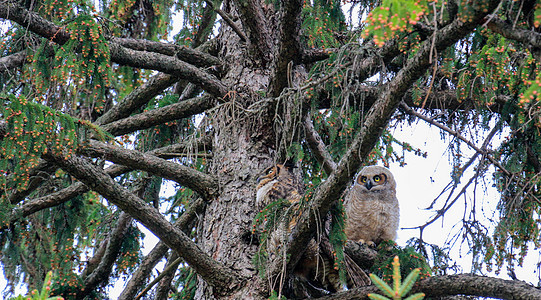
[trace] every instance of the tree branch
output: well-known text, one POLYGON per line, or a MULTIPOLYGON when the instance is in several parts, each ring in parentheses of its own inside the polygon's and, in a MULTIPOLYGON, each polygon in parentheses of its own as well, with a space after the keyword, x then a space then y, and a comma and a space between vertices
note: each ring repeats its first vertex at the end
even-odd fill
POLYGON ((26 52, 25 50, 6 56, 0 58, 0 72, 7 72, 13 69, 17 68, 22 67, 26 59, 26 52))
POLYGON ((89 140, 85 148, 80 150, 85 154, 94 157, 102 157, 109 161, 119 164, 124 165, 136 170, 143 170, 157 176, 174 181, 197 192, 205 199, 209 200, 216 196, 218 186, 217 181, 214 177, 185 166, 160 158, 150 154, 146 154, 138 151, 121 148, 108 144, 92 140, 89 140))
POLYGON ((335 171, 336 167, 336 164, 332 158, 321 138, 315 129, 309 114, 306 114, 304 125, 306 141, 312 153, 328 175, 335 171))
POLYGON ((63 28, 54 24, 54 23, 43 18, 36 13, 28 10, 24 7, 12 2, 2 1, 0 4, 0 18, 10 20, 15 22, 32 32, 44 37, 51 39, 52 41, 61 45, 68 41, 70 37, 69 33, 62 29, 63 28))
POLYGON ((108 279, 112 270, 114 263, 120 254, 121 246, 124 240, 124 237, 133 219, 126 213, 122 212, 114 229, 109 237, 102 257, 97 267, 89 274, 85 274, 84 279, 84 289, 80 290, 77 295, 77 299, 82 299, 86 296, 102 283, 108 279))
POLYGON ((273 46, 272 35, 269 30, 268 26, 265 21, 265 17, 261 7, 261 2, 256 0, 235 0, 234 2, 236 7, 238 8, 243 28, 248 31, 248 38, 250 42, 255 48, 258 54, 257 56, 262 59, 265 64, 271 61, 271 58, 273 46))
POLYGON ((137 110, 147 103, 153 98, 159 94, 165 89, 178 81, 177 77, 168 74, 158 73, 140 86, 135 89, 104 114, 98 118, 95 122, 98 125, 103 125, 128 117, 137 110))
MULTIPOLYGON (((375 103, 370 109, 360 130, 356 135, 350 147, 338 164, 336 170, 315 191, 311 201, 311 209, 304 212, 300 220, 289 238, 286 248, 286 255, 291 258, 287 266, 288 272, 292 271, 303 253, 303 250, 315 233, 317 226, 322 221, 311 212, 317 211, 319 216, 325 216, 334 201, 339 199, 346 186, 376 143, 378 139, 408 88, 413 83, 425 72, 430 64, 429 59, 433 47, 439 51, 443 50, 471 32, 484 17, 496 7, 499 2, 494 0, 482 4, 483 6, 472 15, 467 23, 457 19, 436 33, 434 41, 426 41, 421 44, 419 49, 412 58, 408 59, 403 69, 401 69, 381 93, 375 103)), ((270 267, 273 275, 279 274, 281 266, 277 263, 270 267)))
MULTIPOLYGON (((167 252, 169 248, 166 244, 161 241, 159 241, 156 245, 141 263, 135 273, 131 276, 124 289, 117 300, 133 300, 137 293, 142 287, 145 281, 157 264, 167 252)), ((205 203, 202 198, 197 198, 179 218, 175 223, 174 226, 186 233, 191 229, 191 225, 198 215, 203 213, 205 207, 205 203)))
POLYGON ((503 166, 490 155, 486 149, 479 148, 469 140, 464 137, 459 133, 438 122, 431 118, 425 116, 419 113, 412 109, 406 104, 402 102, 401 107, 409 114, 437 127, 467 144, 467 145, 478 153, 483 155, 503 173, 508 176, 511 176, 510 172, 506 170, 503 166))
POLYGON ((138 130, 149 128, 156 125, 184 118, 204 112, 206 110, 215 106, 215 99, 210 96, 206 95, 199 97, 189 99, 160 108, 151 110, 104 125, 102 128, 113 135, 118 136, 138 130))
MULTIPOLYGON (((430 277, 416 283, 410 292, 412 294, 421 292, 426 294, 426 297, 432 298, 456 295, 464 295, 502 299, 541 299, 541 290, 524 282, 508 280, 471 274, 461 274, 457 275, 447 275, 430 277)), ((340 292, 329 296, 317 298, 321 300, 336 300, 349 299, 353 300, 368 299, 368 294, 373 293, 382 293, 374 286, 370 286, 353 289, 345 292, 340 292)))
MULTIPOLYGON (((198 85, 211 94, 220 98, 224 97, 229 90, 219 79, 212 75, 199 69, 192 65, 167 55, 143 51, 138 51, 126 48, 114 42, 109 42, 111 61, 123 65, 127 65, 133 67, 150 69, 159 71, 179 77, 181 79, 185 79, 198 85)), ((53 23, 17 4, 2 2, 0 5, 0 18, 8 19, 17 23, 35 33, 62 45, 70 38, 69 33, 53 23)))
POLYGON ((206 4, 208 5, 216 11, 226 23, 226 24, 230 26, 233 31, 237 34, 242 42, 247 42, 248 40, 247 36, 245 34, 234 22, 228 14, 219 8, 214 7, 214 4, 209 0, 205 0, 206 4))
POLYGON ((154 208, 148 205, 141 199, 128 191, 103 171, 86 159, 74 156, 67 158, 54 154, 51 151, 44 155, 44 158, 53 162, 92 189, 99 193, 109 201, 114 204, 137 220, 146 227, 162 241, 177 252, 207 283, 214 287, 217 294, 226 294, 240 284, 242 276, 234 272, 212 258, 204 252, 185 234, 169 222, 154 208))
POLYGON ((283 89, 289 86, 289 79, 291 75, 291 68, 288 64, 298 63, 302 55, 299 33, 302 21, 301 16, 303 4, 303 0, 281 1, 279 25, 280 23, 277 51, 274 57, 271 79, 269 86, 270 95, 275 98, 281 93, 283 89))
POLYGON ((186 80, 200 86, 206 91, 216 97, 221 98, 225 97, 229 89, 218 78, 191 65, 173 57, 157 53, 142 51, 138 51, 126 48, 114 43, 109 44, 111 56, 111 60, 121 65, 125 65, 138 68, 150 69, 173 75, 186 80))
POLYGON ((142 39, 120 38, 112 37, 110 41, 126 48, 134 50, 152 52, 162 54, 169 56, 175 56, 181 60, 197 67, 213 67, 222 68, 222 62, 217 58, 207 53, 183 46, 170 43, 165 43, 146 40, 142 39))
POLYGON ((528 44, 536 48, 541 48, 541 34, 531 30, 517 28, 510 24, 502 20, 497 17, 492 17, 490 21, 487 25, 489 29, 505 37, 505 38, 515 40, 523 43, 528 44))
MULTIPOLYGON (((70 185, 70 186, 59 191, 39 198, 34 199, 25 203, 21 206, 13 209, 10 215, 9 224, 11 224, 38 211, 59 205, 75 197, 88 191, 88 189, 82 182, 77 182, 70 185)), ((175 153, 179 153, 196 150, 197 151, 205 151, 210 148, 211 140, 210 135, 191 141, 182 142, 150 151, 146 154, 155 155, 164 159, 169 159, 175 157, 175 153)), ((106 173, 113 178, 133 170, 130 168, 125 166, 113 165, 104 170, 106 173)), ((5 227, 0 227, 0 231, 10 226, 9 225, 5 227)))

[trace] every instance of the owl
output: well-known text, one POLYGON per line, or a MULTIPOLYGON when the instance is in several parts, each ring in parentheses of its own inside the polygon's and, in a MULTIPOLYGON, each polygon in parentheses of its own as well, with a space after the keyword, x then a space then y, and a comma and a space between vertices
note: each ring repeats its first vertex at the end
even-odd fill
MULTIPOLYGON (((303 186, 299 181, 293 172, 294 165, 287 163, 283 164, 277 164, 266 169, 257 180, 256 192, 257 192, 256 200, 258 208, 264 207, 271 203, 280 199, 288 200, 290 206, 287 208, 290 212, 288 222, 280 224, 272 233, 268 241, 267 251, 270 258, 284 250, 282 246, 295 226, 302 212, 300 209, 300 202, 303 192, 303 186)), ((314 285, 322 286, 324 289, 335 291, 341 289, 338 273, 334 268, 332 256, 326 255, 323 252, 319 243, 313 238, 308 244, 305 251, 292 275, 290 283, 293 285, 301 284, 302 288, 292 288, 292 290, 303 290, 302 294, 293 295, 299 297, 306 297, 312 295, 315 290, 310 291, 314 285)))
POLYGON ((354 184, 345 198, 345 207, 347 218, 345 228, 347 239, 369 244, 372 246, 386 240, 395 240, 397 233, 399 222, 399 204, 396 195, 396 183, 392 174, 387 168, 376 166, 368 166, 363 168, 357 176, 354 184))
POLYGON ((299 202, 302 196, 303 191, 303 187, 293 172, 294 165, 287 163, 283 164, 277 164, 266 169, 257 180, 257 185, 256 192, 257 190, 256 203, 259 209, 266 206, 272 202, 282 199, 289 201, 291 204, 299 202))

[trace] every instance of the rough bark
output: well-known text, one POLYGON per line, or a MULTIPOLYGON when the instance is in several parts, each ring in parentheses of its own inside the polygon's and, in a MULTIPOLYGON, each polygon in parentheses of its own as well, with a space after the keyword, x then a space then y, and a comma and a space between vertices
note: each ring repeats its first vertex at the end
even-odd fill
POLYGON ((26 53, 25 51, 21 51, 16 53, 6 56, 0 58, 0 72, 9 72, 13 69, 21 67, 24 63, 26 58, 26 53))

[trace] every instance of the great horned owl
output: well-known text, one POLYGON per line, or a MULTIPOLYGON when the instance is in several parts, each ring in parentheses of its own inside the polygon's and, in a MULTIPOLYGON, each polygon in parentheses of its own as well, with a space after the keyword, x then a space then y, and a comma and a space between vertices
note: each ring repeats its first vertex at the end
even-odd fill
MULTIPOLYGON (((285 164, 277 164, 266 169, 257 180, 257 195, 256 200, 258 208, 264 207, 275 201, 282 199, 287 200, 290 204, 289 209, 291 211, 289 223, 281 223, 271 235, 268 243, 267 250, 271 258, 280 251, 285 250, 281 246, 296 225, 301 212, 300 209, 300 202, 303 192, 303 186, 299 181, 293 171, 294 166, 287 163, 285 164)), ((321 292, 321 290, 315 289, 313 284, 318 285, 327 290, 336 291, 342 288, 339 279, 337 271, 333 267, 333 261, 330 256, 323 252, 319 243, 313 238, 308 244, 302 257, 293 273, 293 277, 290 281, 291 285, 297 285, 291 288, 295 294, 302 289, 302 294, 293 295, 299 297, 314 296, 313 291, 321 292), (309 282, 307 285, 301 282, 309 282), (300 290, 298 284, 302 285, 300 290), (300 284, 297 279, 301 279, 300 284)), ((322 237, 321 236, 320 240, 329 240, 322 237)))
POLYGON ((354 184, 345 199, 345 207, 347 218, 345 232, 348 239, 374 245, 386 240, 395 240, 399 223, 399 204, 396 195, 396 184, 392 173, 386 168, 378 166, 368 166, 363 168, 357 176, 354 184))
POLYGON ((282 199, 289 201, 292 204, 298 202, 301 198, 303 188, 297 179, 293 171, 294 166, 287 163, 285 164, 277 164, 266 169, 257 180, 257 194, 256 201, 259 208, 264 207, 273 202, 282 199))

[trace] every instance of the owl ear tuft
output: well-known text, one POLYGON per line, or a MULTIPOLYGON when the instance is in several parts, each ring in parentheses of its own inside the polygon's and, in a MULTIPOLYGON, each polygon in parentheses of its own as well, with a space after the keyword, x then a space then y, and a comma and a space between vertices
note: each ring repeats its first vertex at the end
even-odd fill
POLYGON ((284 162, 283 166, 291 170, 291 169, 296 168, 298 167, 296 166, 294 161, 293 158, 289 158, 284 162))

